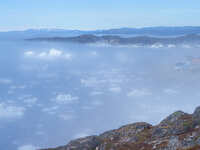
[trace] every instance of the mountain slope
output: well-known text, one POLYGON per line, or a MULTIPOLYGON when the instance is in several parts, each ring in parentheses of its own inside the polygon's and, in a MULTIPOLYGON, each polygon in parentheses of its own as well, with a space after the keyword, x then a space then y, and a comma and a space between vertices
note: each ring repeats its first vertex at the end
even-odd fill
POLYGON ((116 29, 102 30, 98 30, 93 33, 100 34, 127 34, 142 35, 146 35, 163 36, 172 36, 188 34, 199 34, 200 32, 200 27, 196 26, 186 26, 168 27, 164 27, 160 26, 162 27, 153 27, 135 28, 122 28, 116 29))
POLYGON ((57 148, 43 149, 46 150, 200 150, 200 107, 197 107, 193 114, 188 114, 181 111, 178 111, 172 114, 162 121, 158 125, 154 126, 144 122, 135 123, 124 126, 118 129, 109 131, 102 134, 98 136, 91 136, 71 141, 66 146, 62 146, 57 148))
POLYGON ((146 45, 161 44, 165 45, 172 44, 176 45, 181 44, 200 44, 200 35, 194 34, 188 34, 190 35, 186 35, 177 37, 165 37, 160 38, 156 37, 144 36, 130 37, 126 38, 118 36, 113 36, 107 35, 103 36, 87 35, 83 35, 72 37, 52 37, 48 38, 44 37, 38 38, 26 39, 29 41, 39 41, 58 42, 68 42, 85 44, 104 43, 114 45, 129 45, 133 44, 142 45, 146 45))

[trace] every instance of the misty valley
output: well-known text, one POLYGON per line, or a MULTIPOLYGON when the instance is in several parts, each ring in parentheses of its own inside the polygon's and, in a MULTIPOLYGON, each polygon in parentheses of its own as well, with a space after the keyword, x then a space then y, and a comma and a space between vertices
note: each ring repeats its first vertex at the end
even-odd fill
POLYGON ((199 105, 200 71, 200 54, 199 47, 190 45, 185 45, 177 47, 161 46, 163 47, 149 46, 143 47, 89 44, 84 44, 60 42, 16 40, 0 40, 0 46, 1 50, 0 61, 1 74, 0 75, 0 89, 1 93, 0 98, 0 150, 37 149, 64 145, 72 139, 98 134, 111 129, 117 128, 125 124, 143 121, 156 125, 163 118, 175 111, 180 109, 192 114, 195 107, 199 105))

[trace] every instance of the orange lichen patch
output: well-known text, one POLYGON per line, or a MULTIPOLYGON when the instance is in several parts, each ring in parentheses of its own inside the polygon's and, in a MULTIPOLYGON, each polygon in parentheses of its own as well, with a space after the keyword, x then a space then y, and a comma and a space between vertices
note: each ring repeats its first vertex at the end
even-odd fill
POLYGON ((187 120, 192 120, 192 115, 188 114, 181 116, 180 119, 187 120))
POLYGON ((105 148, 105 150, 109 150, 113 148, 114 146, 114 144, 110 142, 108 143, 106 143, 105 148))
POLYGON ((170 127, 168 126, 161 126, 160 128, 164 129, 168 129, 170 127))
POLYGON ((182 141, 189 136, 193 135, 192 134, 192 130, 191 132, 189 132, 182 134, 178 135, 179 140, 182 141))
POLYGON ((198 128, 194 128, 193 123, 194 122, 188 122, 187 125, 188 123, 188 128, 187 132, 186 132, 182 134, 179 134, 178 136, 180 141, 181 140, 182 141, 183 140, 189 136, 192 136, 194 132, 195 133, 200 135, 200 129, 198 128))
POLYGON ((163 149, 167 147, 168 145, 168 141, 165 141, 161 143, 157 145, 156 144, 156 149, 163 149))
POLYGON ((184 149, 177 149, 180 150, 200 150, 200 145, 197 145, 190 148, 184 149))
POLYGON ((200 146, 198 145, 196 146, 195 146, 191 148, 187 149, 188 150, 200 150, 200 146))
POLYGON ((193 64, 200 64, 200 58, 193 58, 192 61, 193 64))
POLYGON ((138 139, 139 142, 143 142, 149 139, 151 139, 152 135, 151 130, 147 129, 144 130, 140 133, 137 135, 138 139))
POLYGON ((122 135, 124 135, 124 133, 130 133, 127 135, 134 135, 138 133, 139 132, 140 132, 145 129, 150 129, 151 127, 151 125, 144 122, 140 122, 138 123, 131 124, 124 126, 123 126, 120 128, 116 130, 116 131, 122 135))
POLYGON ((152 148, 153 146, 149 144, 143 143, 136 143, 138 144, 134 143, 128 143, 123 145, 122 145, 116 148, 116 150, 150 150, 154 149, 152 148))

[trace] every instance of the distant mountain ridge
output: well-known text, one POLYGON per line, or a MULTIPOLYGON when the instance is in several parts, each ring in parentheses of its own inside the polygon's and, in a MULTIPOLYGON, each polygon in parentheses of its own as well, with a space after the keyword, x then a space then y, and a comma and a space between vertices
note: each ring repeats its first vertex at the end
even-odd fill
POLYGON ((196 34, 190 34, 188 35, 181 36, 175 37, 160 37, 144 36, 128 37, 124 37, 109 35, 100 36, 92 35, 83 35, 71 37, 44 37, 28 39, 26 40, 30 41, 39 41, 58 42, 68 42, 85 44, 104 43, 114 45, 151 45, 158 44, 167 45, 189 44, 200 44, 200 35, 196 34))
POLYGON ((135 123, 120 127, 122 128, 109 131, 106 132, 97 136, 91 136, 74 140, 68 143, 67 145, 55 148, 43 149, 44 150, 200 150, 200 107, 197 107, 192 115, 181 111, 177 111, 170 115, 162 121, 157 125, 153 126, 150 124, 143 122, 135 123))
POLYGON ((143 35, 158 36, 173 36, 189 34, 200 34, 200 26, 182 26, 177 27, 154 27, 134 28, 121 28, 102 30, 90 30, 86 31, 80 30, 76 30, 56 29, 31 29, 23 31, 16 31, 0 32, 0 38, 18 38, 22 39, 26 38, 45 37, 53 37, 57 36, 61 37, 72 36, 76 36, 85 34, 104 35, 132 35, 139 36, 143 35))
POLYGON ((164 36, 173 36, 177 35, 192 34, 199 34, 200 32, 200 27, 184 26, 186 27, 153 27, 135 28, 126 28, 112 29, 106 30, 96 31, 96 33, 103 34, 128 34, 143 35, 147 35, 164 36))
POLYGON ((76 30, 58 29, 37 29, 30 29, 23 31, 9 31, 12 32, 25 32, 29 33, 38 32, 63 32, 67 33, 86 34, 125 34, 146 35, 158 35, 163 36, 161 35, 167 36, 174 35, 193 34, 200 34, 200 26, 192 26, 168 27, 164 27, 160 26, 162 27, 152 27, 134 28, 117 28, 113 29, 95 30, 86 30, 88 31, 80 30, 76 30))

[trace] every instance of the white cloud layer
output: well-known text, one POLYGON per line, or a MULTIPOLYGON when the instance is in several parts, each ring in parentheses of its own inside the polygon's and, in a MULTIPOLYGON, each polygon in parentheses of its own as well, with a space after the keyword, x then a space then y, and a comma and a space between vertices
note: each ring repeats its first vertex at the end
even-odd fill
POLYGON ((151 48, 163 48, 164 46, 162 44, 158 43, 151 45, 151 48))
POLYGON ((169 95, 173 95, 178 94, 178 91, 177 91, 173 89, 164 89, 163 92, 169 95))
POLYGON ((48 51, 45 51, 37 53, 33 51, 28 51, 24 52, 24 56, 27 57, 35 58, 40 59, 48 60, 53 59, 63 59, 70 60, 72 59, 72 55, 69 53, 63 52, 62 50, 58 50, 53 48, 48 51))
POLYGON ((11 84, 12 82, 12 80, 8 79, 6 79, 0 78, 0 84, 11 84))
POLYGON ((101 95, 104 93, 100 91, 94 91, 90 93, 90 96, 94 96, 101 95))
POLYGON ((59 104, 68 104, 73 103, 78 101, 79 97, 75 96, 73 96, 70 94, 58 94, 55 99, 55 102, 59 104))
POLYGON ((129 97, 138 97, 151 95, 153 94, 147 90, 141 89, 142 90, 136 89, 135 89, 131 91, 126 95, 129 97))
POLYGON ((112 92, 117 93, 121 92, 121 88, 119 87, 113 87, 109 88, 109 91, 112 92))
POLYGON ((42 109, 43 112, 45 112, 49 114, 56 114, 57 111, 59 107, 58 106, 55 106, 51 107, 47 107, 42 109))
POLYGON ((26 104, 28 105, 26 106, 32 107, 35 103, 36 105, 36 103, 38 100, 38 98, 34 97, 30 97, 25 99, 22 101, 26 104))
POLYGON ((95 78, 91 77, 93 78, 83 79, 80 80, 81 84, 82 84, 86 87, 95 87, 101 84, 103 84, 107 83, 107 80, 105 79, 99 79, 95 78))
POLYGON ((63 114, 65 113, 58 115, 59 118, 65 120, 65 121, 68 120, 75 119, 77 117, 75 115, 69 114, 63 114))
POLYGON ((25 108, 24 107, 14 106, 8 104, 2 103, 0 103, 0 119, 4 119, 7 118, 5 119, 19 118, 23 116, 25 111, 25 108))

